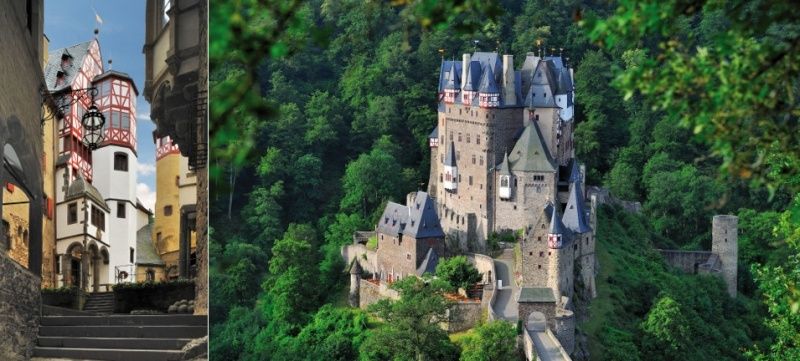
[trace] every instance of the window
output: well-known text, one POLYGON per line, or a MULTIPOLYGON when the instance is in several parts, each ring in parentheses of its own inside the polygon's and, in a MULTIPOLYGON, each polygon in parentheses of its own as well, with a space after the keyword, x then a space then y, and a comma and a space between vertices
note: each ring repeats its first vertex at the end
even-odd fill
POLYGON ((476 144, 480 145, 481 143, 480 139, 482 138, 479 136, 477 136, 476 139, 476 144))
POLYGON ((133 265, 134 261, 135 251, 133 247, 129 248, 129 260, 133 265))
POLYGON ((476 164, 476 156, 474 155, 472 155, 472 163, 473 165, 476 164))
POLYGON ((480 156, 479 159, 479 165, 482 165, 480 166, 484 165, 484 160, 483 156, 480 156))
POLYGON ((468 182, 470 186, 473 184, 473 177, 471 176, 468 177, 468 182))
POLYGON ((91 210, 91 224, 95 226, 101 230, 105 230, 105 214, 102 209, 99 208, 92 205, 91 210))
POLYGON ((461 142, 462 140, 462 133, 459 132, 458 135, 458 141, 461 142))
POLYGON ((466 136, 466 142, 469 143, 471 142, 471 137, 469 133, 467 133, 466 136))
POLYGON ((77 223, 77 217, 78 219, 77 212, 77 204, 78 203, 74 202, 68 205, 67 223, 72 224, 77 223))
POLYGON ((168 205, 164 207, 163 211, 165 216, 169 216, 172 215, 172 206, 170 205, 168 205))
POLYGON ((146 281, 151 281, 151 282, 155 280, 155 273, 152 269, 148 269, 146 272, 145 277, 146 275, 146 281))
POLYGON ((124 202, 117 202, 117 218, 126 218, 126 207, 124 202))
POLYGON ((128 157, 126 153, 118 152, 117 151, 114 155, 114 170, 121 171, 128 171, 128 157))
POLYGON ((543 257, 544 256, 544 252, 542 251, 540 251, 539 254, 540 257, 543 257))
POLYGON ((56 274, 61 274, 61 257, 60 255, 56 255, 55 260, 55 268, 56 274))

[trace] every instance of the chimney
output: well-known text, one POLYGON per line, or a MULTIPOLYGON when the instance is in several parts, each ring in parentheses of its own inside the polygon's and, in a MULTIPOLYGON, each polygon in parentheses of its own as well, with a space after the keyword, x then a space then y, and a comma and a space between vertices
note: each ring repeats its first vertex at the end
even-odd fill
POLYGON ((514 64, 513 55, 503 55, 503 80, 502 95, 505 105, 513 105, 517 104, 516 94, 514 64))
POLYGON ((470 62, 471 56, 469 53, 464 53, 462 57, 462 73, 461 80, 462 90, 464 85, 465 84, 466 84, 467 73, 467 69, 470 62))

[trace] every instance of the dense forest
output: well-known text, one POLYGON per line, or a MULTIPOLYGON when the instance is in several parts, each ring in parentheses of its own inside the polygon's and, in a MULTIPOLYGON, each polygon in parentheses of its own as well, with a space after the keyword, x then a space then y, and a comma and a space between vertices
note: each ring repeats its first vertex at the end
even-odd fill
POLYGON ((427 136, 435 125, 439 62, 478 50, 514 54, 518 63, 540 43, 547 53, 563 53, 575 69, 577 157, 587 165, 587 183, 606 187, 618 198, 642 202, 641 215, 603 206, 598 216, 599 297, 588 306, 588 319, 577 326, 593 360, 799 360, 800 198, 797 92, 800 29, 789 2, 705 3, 556 0, 430 2, 400 1, 212 2, 211 21, 212 162, 211 229, 209 240, 211 296, 211 352, 218 360, 411 360, 494 360, 514 358, 503 345, 517 333, 511 326, 496 322, 480 325, 472 337, 453 340, 435 326, 416 321, 437 315, 447 305, 441 294, 449 285, 408 279, 398 283, 401 301, 380 303, 368 312, 346 307, 347 275, 339 251, 356 230, 371 229, 387 200, 402 200, 405 193, 426 187, 429 165, 427 136), (654 248, 709 249, 711 216, 722 213, 739 215, 739 297, 731 300, 717 278, 681 274, 665 264, 654 248))

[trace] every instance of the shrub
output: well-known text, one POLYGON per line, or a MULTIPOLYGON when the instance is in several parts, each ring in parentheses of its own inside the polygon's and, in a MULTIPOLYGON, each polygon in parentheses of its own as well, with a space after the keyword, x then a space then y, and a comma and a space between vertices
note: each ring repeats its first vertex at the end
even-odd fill
POLYGON ((166 312, 171 304, 183 299, 191 300, 195 298, 195 282, 192 280, 180 279, 179 280, 160 282, 150 282, 124 283, 117 284, 113 286, 114 296, 115 300, 114 309, 114 313, 129 313, 135 309, 151 309, 166 312))
POLYGON ((476 283, 482 280, 482 276, 473 265, 469 262, 465 256, 458 256, 440 260, 436 268, 436 275, 446 281, 452 286, 456 288, 464 288, 465 290, 476 283))
POLYGON ((74 308, 78 289, 73 286, 65 286, 58 288, 45 288, 41 290, 42 299, 42 303, 46 305, 69 308, 74 308))

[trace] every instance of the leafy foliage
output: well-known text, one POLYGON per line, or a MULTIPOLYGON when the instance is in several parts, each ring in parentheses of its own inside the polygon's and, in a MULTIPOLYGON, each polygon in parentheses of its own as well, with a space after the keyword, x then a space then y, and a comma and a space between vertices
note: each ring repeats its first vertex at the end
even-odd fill
POLYGON ((480 325, 476 327, 474 333, 463 341, 463 348, 460 361, 508 361, 517 360, 519 356, 516 349, 516 333, 515 326, 508 322, 500 320, 496 320, 485 324, 480 325))
POLYGON ((456 256, 440 260, 436 268, 436 276, 442 279, 454 288, 460 288, 467 289, 474 285, 478 282, 482 280, 482 276, 474 266, 467 260, 466 256, 456 256))

